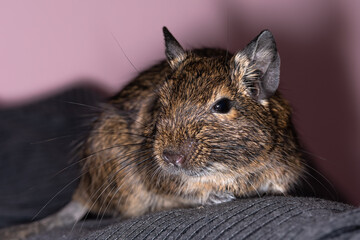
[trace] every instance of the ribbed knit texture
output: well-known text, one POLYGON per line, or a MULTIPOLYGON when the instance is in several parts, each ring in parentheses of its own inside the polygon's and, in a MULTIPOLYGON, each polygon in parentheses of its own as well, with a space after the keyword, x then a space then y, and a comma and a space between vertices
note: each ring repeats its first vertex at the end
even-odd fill
POLYGON ((93 220, 79 223, 74 226, 55 230, 50 233, 42 234, 30 239, 34 240, 57 239, 84 239, 88 240, 97 239, 101 240, 120 239, 216 239, 334 239, 346 239, 350 236, 360 240, 360 210, 340 203, 311 198, 279 197, 262 197, 264 198, 240 199, 229 203, 192 209, 180 209, 152 214, 133 219, 123 220, 119 219, 99 221, 93 220))

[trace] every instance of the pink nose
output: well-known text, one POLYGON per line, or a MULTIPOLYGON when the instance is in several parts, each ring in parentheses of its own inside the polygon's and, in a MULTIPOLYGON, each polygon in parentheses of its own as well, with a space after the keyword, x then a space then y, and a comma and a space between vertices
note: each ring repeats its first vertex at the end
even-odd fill
POLYGON ((184 164, 185 160, 185 158, 184 154, 180 154, 182 153, 172 151, 164 150, 163 155, 166 162, 174 165, 180 167, 184 164))

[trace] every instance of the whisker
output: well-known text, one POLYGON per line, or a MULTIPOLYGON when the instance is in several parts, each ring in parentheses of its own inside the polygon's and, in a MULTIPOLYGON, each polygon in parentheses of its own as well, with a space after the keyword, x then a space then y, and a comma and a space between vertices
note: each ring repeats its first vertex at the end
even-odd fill
POLYGON ((84 107, 95 110, 99 111, 103 111, 104 110, 103 108, 90 105, 82 103, 70 101, 62 100, 60 101, 62 102, 75 105, 84 107))
MULTIPOLYGON (((111 199, 109 200, 107 205, 101 217, 101 221, 102 220, 105 214, 113 199, 121 189, 124 186, 122 185, 124 184, 120 185, 117 189, 112 195, 111 199)), ((140 162, 140 164, 149 160, 153 158, 150 157, 146 159, 145 159, 140 162)), ((122 196, 120 196, 120 198, 118 200, 118 205, 121 200, 122 200, 122 196)), ((106 198, 108 198, 110 192, 109 192, 106 198)), ((141 175, 141 172, 137 173, 141 175)), ((101 206, 100 210, 103 208, 101 206)), ((132 189, 129 191, 132 192, 132 189)), ((140 171, 142 170, 141 168, 140 171)), ((148 169, 151 170, 153 169, 148 169)), ((136 173, 135 171, 134 174, 136 173)), ((101 214, 101 211, 99 211, 100 212, 101 214)), ((146 164, 145 166, 147 166, 146 164)))
POLYGON ((113 38, 116 42, 118 46, 122 52, 125 57, 132 66, 136 71, 136 72, 140 73, 140 72, 135 66, 129 58, 122 47, 121 46, 118 40, 112 32, 111 33, 111 34, 113 38))
MULTIPOLYGON (((89 209, 89 213, 94 206, 95 208, 95 205, 100 198, 101 196, 114 181, 119 177, 118 174, 118 173, 126 168, 131 166, 132 162, 131 161, 131 154, 138 154, 142 152, 146 152, 148 149, 144 149, 137 152, 132 152, 129 154, 121 157, 129 157, 129 158, 122 161, 120 161, 123 166, 119 169, 117 171, 113 172, 111 176, 108 177, 110 180, 111 178, 110 182, 107 187, 105 187, 100 194, 98 194, 101 189, 108 183, 104 181, 104 182, 98 189, 98 190, 91 194, 90 199, 92 199, 96 196, 94 195, 98 195, 98 196, 95 200, 91 200, 93 201, 93 203, 89 209), (125 161, 125 166, 124 164, 125 161)), ((103 165, 107 162, 119 159, 119 157, 116 157, 116 158, 108 160, 101 164, 102 165, 103 165)), ((126 173, 124 177, 127 176, 128 173, 130 172, 126 173)))
POLYGON ((77 177, 71 181, 67 184, 61 189, 49 200, 47 202, 37 213, 33 216, 32 221, 48 206, 51 201, 52 201, 62 192, 72 184, 78 180, 83 176, 81 175, 77 177))
POLYGON ((35 144, 41 144, 51 142, 57 140, 63 139, 65 138, 74 137, 76 135, 80 135, 78 134, 68 134, 70 135, 65 135, 51 138, 43 140, 32 142, 28 143, 32 145, 35 144))
POLYGON ((316 182, 320 184, 323 189, 325 189, 332 199, 336 199, 336 198, 332 192, 333 190, 335 194, 338 195, 338 193, 335 187, 334 186, 325 176, 315 169, 308 164, 306 163, 304 163, 305 166, 316 173, 317 174, 323 179, 325 180, 327 184, 331 187, 332 191, 331 192, 324 184, 323 182, 322 182, 307 171, 305 171, 305 175, 306 174, 316 181, 316 182))
MULTIPOLYGON (((127 167, 131 167, 131 165, 129 164, 120 169, 114 173, 113 173, 111 177, 112 179, 110 183, 108 185, 104 190, 106 190, 114 181, 119 180, 117 179, 121 176, 118 176, 118 173, 123 170, 127 167)), ((142 163, 152 158, 150 158, 150 157, 140 161, 140 163, 142 163)), ((146 153, 138 157, 148 156, 145 151, 144 151, 141 151, 146 153)), ((128 177, 127 175, 132 171, 128 171, 123 177, 128 177)), ((116 192, 112 194, 113 196, 109 203, 110 203, 113 198, 116 194, 118 192, 116 192)), ((122 183, 118 188, 120 190, 123 185, 122 183)), ((105 199, 107 198, 110 193, 112 193, 110 190, 106 198, 105 199)), ((99 211, 100 213, 101 211, 101 207, 99 211)), ((103 192, 98 195, 100 196, 103 192)), ((100 186, 102 187, 105 185, 100 186)), ((97 198, 96 201, 98 200, 97 198)))
MULTIPOLYGON (((51 201, 52 201, 61 193, 72 184, 78 180, 85 174, 88 172, 83 171, 81 174, 74 179, 68 183, 61 189, 49 200, 47 202, 33 217, 32 220, 33 220, 49 205, 51 201)), ((112 149, 120 146, 113 146, 106 149, 103 149, 99 151, 92 154, 92 156, 99 153, 99 152, 112 149)), ((85 158, 81 159, 84 160, 85 158)), ((75 164, 74 162, 72 165, 75 164)), ((87 158, 91 156, 86 157, 87 158)), ((132 143, 131 145, 133 145, 132 143)))
POLYGON ((131 144, 119 144, 109 147, 100 150, 92 153, 72 163, 68 166, 59 171, 54 175, 51 178, 58 176, 60 174, 70 168, 82 162, 87 160, 88 159, 93 156, 101 153, 105 151, 110 150, 121 147, 125 147, 132 146, 142 145, 142 143, 133 143, 131 144))

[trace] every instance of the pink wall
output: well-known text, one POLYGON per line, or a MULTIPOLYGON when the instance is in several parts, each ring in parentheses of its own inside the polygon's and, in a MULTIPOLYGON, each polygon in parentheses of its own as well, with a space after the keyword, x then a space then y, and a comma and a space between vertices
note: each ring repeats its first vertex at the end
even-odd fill
POLYGON ((56 1, 40 0, 27 1, 1 0, 0 8, 0 104, 4 106, 18 105, 73 85, 84 79, 109 93, 115 92, 135 75, 136 71, 128 61, 112 36, 116 37, 127 55, 137 69, 142 70, 164 57, 164 51, 161 27, 165 24, 186 48, 206 46, 220 46, 235 50, 241 48, 261 30, 267 28, 273 32, 277 40, 282 60, 281 91, 291 102, 295 111, 294 118, 301 137, 310 151, 315 155, 318 166, 340 187, 350 201, 355 204, 360 204, 360 141, 359 137, 360 99, 360 28, 359 1, 311 0, 287 1, 283 0, 259 1, 184 0, 180 1, 157 0, 149 1, 119 1, 69 0, 56 1), (228 27, 230 37, 225 36, 228 27))

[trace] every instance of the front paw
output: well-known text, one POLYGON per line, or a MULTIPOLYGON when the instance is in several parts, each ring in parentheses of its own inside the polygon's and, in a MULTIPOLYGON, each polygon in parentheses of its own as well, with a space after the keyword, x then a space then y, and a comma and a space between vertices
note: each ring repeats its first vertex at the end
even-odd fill
POLYGON ((232 193, 226 192, 216 192, 214 193, 210 193, 208 197, 208 198, 204 204, 207 205, 219 204, 222 203, 231 201, 235 199, 235 197, 232 193))

